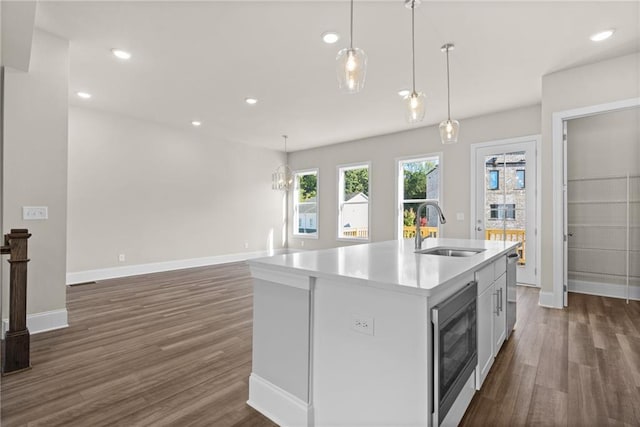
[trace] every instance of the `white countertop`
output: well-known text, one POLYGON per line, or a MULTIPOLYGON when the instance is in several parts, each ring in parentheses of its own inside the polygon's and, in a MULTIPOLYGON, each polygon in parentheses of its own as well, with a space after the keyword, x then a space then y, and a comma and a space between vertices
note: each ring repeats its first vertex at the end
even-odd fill
POLYGON ((431 295, 438 287, 459 279, 464 275, 477 270, 517 247, 519 242, 458 239, 432 238, 425 239, 421 249, 443 246, 463 249, 468 248, 486 249, 484 251, 469 257, 456 257, 422 254, 415 254, 414 239, 407 239, 355 245, 329 249, 297 252, 250 260, 250 267, 265 268, 310 276, 359 282, 387 289, 426 295, 431 295))

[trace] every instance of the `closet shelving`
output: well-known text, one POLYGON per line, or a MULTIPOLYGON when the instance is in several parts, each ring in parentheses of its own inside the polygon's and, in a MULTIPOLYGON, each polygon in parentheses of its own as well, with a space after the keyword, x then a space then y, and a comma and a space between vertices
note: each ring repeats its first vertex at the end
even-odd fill
POLYGON ((626 174, 627 175, 580 177, 567 179, 568 189, 568 200, 569 254, 569 274, 591 277, 604 286, 608 283, 625 285, 627 303, 629 299, 631 281, 640 282, 640 263, 635 260, 640 260, 640 175, 626 174))

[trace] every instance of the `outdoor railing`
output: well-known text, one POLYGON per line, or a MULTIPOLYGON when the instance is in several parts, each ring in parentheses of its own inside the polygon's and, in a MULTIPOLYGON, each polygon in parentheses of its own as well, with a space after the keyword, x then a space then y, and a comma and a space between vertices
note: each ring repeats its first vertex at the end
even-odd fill
POLYGON ((520 254, 519 264, 525 264, 526 260, 526 230, 522 229, 485 229, 485 240, 496 240, 517 241, 521 242, 521 246, 518 250, 519 256, 520 254))
POLYGON ((343 229, 342 235, 343 237, 352 238, 368 238, 368 228, 351 228, 349 229, 343 229))
MULTIPOLYGON (((421 226, 420 228, 421 236, 424 238, 430 237, 433 238, 438 238, 438 227, 421 226)), ((415 226, 403 226, 403 238, 411 238, 415 237, 416 231, 415 226)))

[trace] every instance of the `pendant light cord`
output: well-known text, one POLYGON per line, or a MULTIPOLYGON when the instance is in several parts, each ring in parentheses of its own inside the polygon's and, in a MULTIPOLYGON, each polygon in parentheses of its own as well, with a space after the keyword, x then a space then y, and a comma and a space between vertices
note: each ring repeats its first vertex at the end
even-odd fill
POLYGON ((448 109, 448 120, 451 121, 450 106, 450 79, 449 72, 450 74, 449 67, 449 51, 450 47, 448 46, 447 46, 446 50, 446 54, 447 74, 447 89, 448 109))
POLYGON ((351 0, 350 9, 350 49, 353 49, 353 4, 354 0, 351 0))
POLYGON ((284 139, 285 151, 285 156, 287 153, 287 140, 288 136, 286 135, 282 135, 284 139))
POLYGON ((411 7, 412 19, 411 30, 412 28, 412 87, 413 91, 412 94, 415 94, 415 40, 414 21, 415 1, 412 1, 411 7))

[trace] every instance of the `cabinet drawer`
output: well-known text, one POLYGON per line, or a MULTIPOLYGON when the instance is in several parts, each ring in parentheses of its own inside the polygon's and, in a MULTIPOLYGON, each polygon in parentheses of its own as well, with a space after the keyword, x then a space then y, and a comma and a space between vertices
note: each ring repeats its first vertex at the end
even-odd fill
POLYGON ((494 281, 494 267, 493 263, 492 263, 475 272, 475 278, 477 282, 477 291, 478 295, 484 292, 494 281))
POLYGON ((506 255, 499 258, 493 263, 494 267, 494 273, 493 280, 496 280, 506 272, 506 255))

